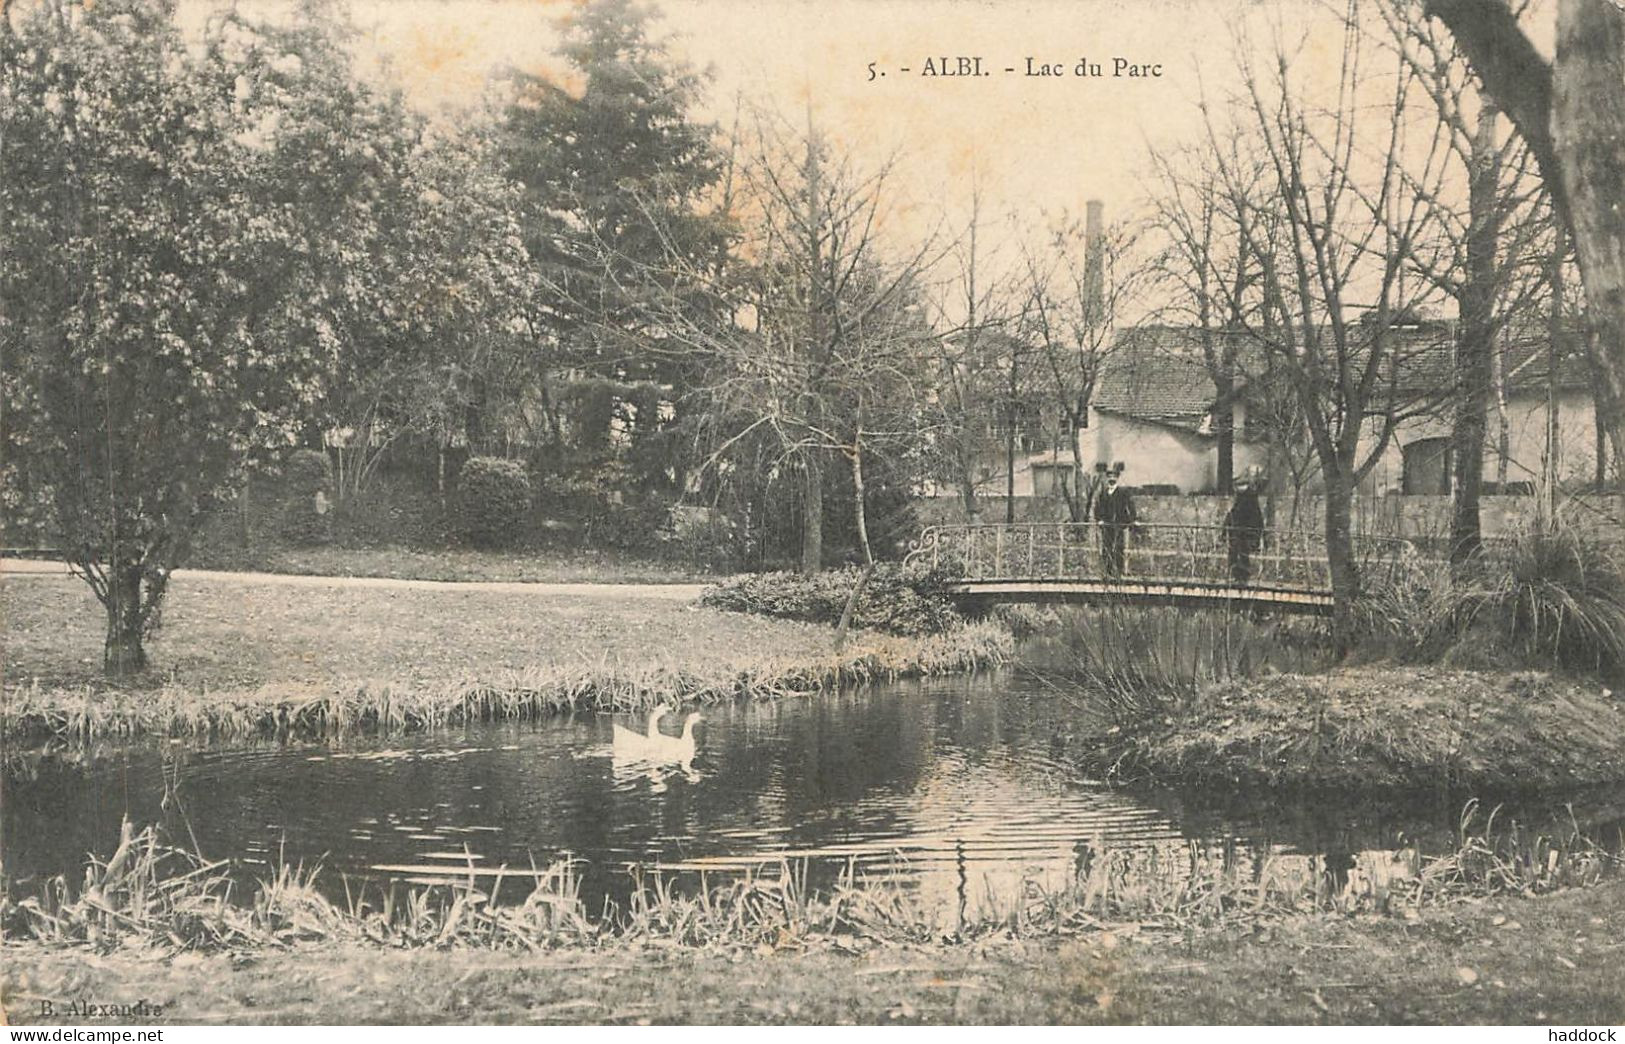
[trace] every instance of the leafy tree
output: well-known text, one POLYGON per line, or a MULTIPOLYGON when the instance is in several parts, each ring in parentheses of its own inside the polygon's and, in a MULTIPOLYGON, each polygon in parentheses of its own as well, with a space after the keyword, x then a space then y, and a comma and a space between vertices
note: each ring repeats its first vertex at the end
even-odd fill
POLYGON ((502 174, 490 128, 475 121, 454 134, 436 130, 406 106, 399 92, 357 76, 347 44, 352 31, 332 8, 308 2, 291 21, 273 25, 229 14, 213 42, 217 51, 242 54, 233 88, 235 103, 257 124, 275 127, 276 151, 289 159, 273 168, 264 189, 272 200, 326 233, 309 238, 299 266, 283 273, 298 280, 308 306, 302 314, 322 317, 317 335, 333 342, 338 365, 328 377, 312 427, 338 432, 339 495, 360 491, 390 445, 405 435, 426 435, 441 441, 457 430, 478 438, 504 401, 516 399, 521 367, 520 321, 535 284, 516 216, 518 192, 502 174))
MULTIPOLYGON (((312 229, 269 197, 263 186, 289 158, 269 142, 271 129, 233 101, 238 69, 222 47, 198 57, 188 50, 173 24, 171 6, 158 0, 49 0, 22 10, 0 9, 0 237, 0 342, 4 351, 6 460, 50 491, 65 553, 107 609, 104 668, 119 675, 145 664, 142 636, 197 518, 254 447, 288 445, 332 358, 333 346, 285 273, 304 268, 312 229)), ((298 56, 282 54, 273 60, 291 69, 298 56)))
POLYGON ((106 670, 117 675, 144 665, 143 633, 196 522, 218 493, 238 481, 252 452, 291 447, 311 428, 384 421, 399 432, 456 397, 512 336, 515 309, 503 302, 528 296, 528 267, 505 184, 483 163, 478 139, 435 138, 390 95, 361 83, 342 49, 343 29, 320 4, 305 5, 288 24, 265 25, 231 14, 214 21, 195 50, 182 41, 165 0, 48 0, 0 17, 0 231, 8 247, 0 261, 0 341, 4 346, 7 465, 51 501, 67 555, 107 607, 106 670))

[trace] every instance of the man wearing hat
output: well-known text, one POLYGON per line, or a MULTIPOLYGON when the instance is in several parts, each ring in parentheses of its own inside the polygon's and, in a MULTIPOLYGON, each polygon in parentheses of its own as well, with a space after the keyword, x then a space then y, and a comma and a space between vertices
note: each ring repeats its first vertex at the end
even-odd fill
POLYGON ((1096 497, 1094 509, 1094 520, 1099 523, 1104 574, 1109 578, 1122 577, 1125 561, 1125 541, 1127 532, 1136 522, 1136 513, 1130 494, 1119 484, 1124 467, 1123 462, 1116 462, 1106 474, 1104 486, 1096 497))
POLYGON ((1250 556, 1261 547, 1264 533, 1264 519, 1259 500, 1258 484, 1250 474, 1236 483, 1237 495, 1224 520, 1223 526, 1228 546, 1228 564, 1231 581, 1240 586, 1248 585, 1251 578, 1250 556))

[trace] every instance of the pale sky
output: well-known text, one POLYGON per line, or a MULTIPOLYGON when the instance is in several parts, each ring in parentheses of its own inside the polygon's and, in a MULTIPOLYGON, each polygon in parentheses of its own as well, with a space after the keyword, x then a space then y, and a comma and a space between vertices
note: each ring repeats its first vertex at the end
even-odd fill
MULTIPOLYGON (((964 228, 974 172, 983 197, 984 240, 1013 253, 1012 243, 1063 210, 1080 216, 1086 199, 1102 199, 1108 221, 1135 216, 1145 195, 1150 150, 1202 140, 1205 122, 1197 103, 1204 97, 1218 108, 1241 88, 1235 55, 1239 47, 1265 59, 1277 35, 1293 50, 1292 76, 1334 88, 1341 46, 1341 3, 1334 0, 843 0, 655 0, 665 17, 655 33, 671 36, 671 51, 714 76, 704 115, 727 130, 734 120, 736 96, 799 121, 809 108, 820 129, 866 164, 899 155, 893 189, 923 226, 941 227, 950 237, 964 228), (986 76, 923 76, 928 58, 957 68, 959 57, 978 58, 986 76), (1059 77, 1025 76, 1029 61, 1065 69, 1059 77), (1160 76, 1129 75, 1116 58, 1141 68, 1160 65, 1160 76), (1094 64, 1100 75, 1077 76, 1080 59, 1094 64)), ((553 56, 561 21, 577 0, 349 0, 364 57, 386 59, 413 102, 427 112, 477 103, 493 71, 509 66, 561 78, 566 67, 553 56)), ((182 11, 194 16, 233 0, 189 0, 182 11)), ((1372 46, 1366 61, 1391 66, 1392 58, 1372 46)), ((288 0, 239 0, 249 6, 285 7, 288 0)), ((1387 102, 1385 87, 1373 99, 1387 102)))
MULTIPOLYGON (((1232 88, 1231 29, 1247 11, 1285 11, 1290 22, 1321 26, 1313 48, 1335 62, 1336 21, 1310 3, 1263 4, 1226 0, 1035 0, 995 3, 978 0, 668 0, 660 4, 675 53, 715 74, 708 115, 727 128, 733 118, 735 93, 798 118, 809 104, 822 130, 864 157, 903 154, 901 185, 916 201, 953 211, 968 197, 972 168, 977 169, 989 212, 1080 210, 1086 198, 1101 198, 1115 218, 1139 196, 1147 142, 1160 145, 1200 136, 1202 124, 1196 105, 1204 83, 1215 98, 1232 88), (921 76, 927 58, 980 56, 989 76, 966 78, 921 76), (1111 76, 1118 56, 1139 65, 1161 65, 1161 77, 1111 76), (1064 78, 1022 76, 1028 58, 1066 67, 1064 78), (1100 65, 1103 76, 1079 78, 1072 74, 1082 58, 1100 65), (869 62, 888 75, 869 79, 869 62)), ((508 64, 531 71, 562 72, 551 52, 572 0, 353 0, 352 10, 369 48, 388 57, 413 100, 427 110, 477 100, 492 70, 508 64)))

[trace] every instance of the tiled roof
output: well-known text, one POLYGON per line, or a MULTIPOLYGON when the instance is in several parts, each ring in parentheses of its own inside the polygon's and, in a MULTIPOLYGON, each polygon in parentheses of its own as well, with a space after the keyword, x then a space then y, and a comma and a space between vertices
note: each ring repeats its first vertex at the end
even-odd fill
MULTIPOLYGON (((1095 408, 1188 429, 1199 430, 1211 411, 1217 391, 1203 356, 1200 330, 1190 327, 1145 325, 1120 332, 1106 361, 1092 401, 1095 408)), ((1455 331, 1451 324, 1431 323, 1392 329, 1388 348, 1389 365, 1399 367, 1404 394, 1449 393, 1455 378, 1455 331)), ((1520 324, 1503 334, 1502 374, 1510 391, 1545 387, 1548 367, 1547 338, 1542 322, 1520 324)), ((1265 359, 1260 346, 1248 332, 1214 330, 1215 348, 1222 351, 1229 339, 1236 363, 1238 389, 1263 372, 1265 359)), ((1558 363, 1557 384, 1568 389, 1588 387, 1591 379, 1578 335, 1565 336, 1558 363)))
POLYGON ((1120 332, 1105 362, 1091 402, 1095 408, 1196 431, 1205 423, 1218 393, 1203 359, 1199 332, 1190 328, 1146 325, 1120 332))

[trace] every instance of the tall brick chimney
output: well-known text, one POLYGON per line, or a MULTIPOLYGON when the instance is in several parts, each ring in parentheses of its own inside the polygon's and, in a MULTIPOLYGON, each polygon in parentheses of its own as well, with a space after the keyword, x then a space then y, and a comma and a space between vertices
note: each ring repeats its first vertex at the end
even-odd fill
POLYGON ((1104 266, 1105 238, 1102 200, 1092 199, 1086 201, 1085 246, 1085 317, 1092 326, 1104 322, 1104 266))

